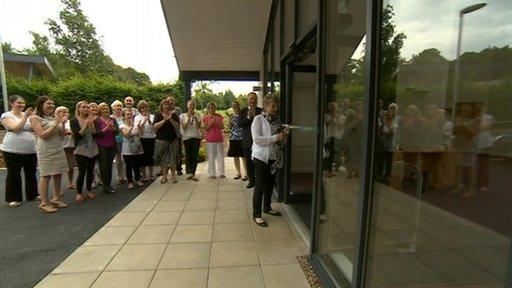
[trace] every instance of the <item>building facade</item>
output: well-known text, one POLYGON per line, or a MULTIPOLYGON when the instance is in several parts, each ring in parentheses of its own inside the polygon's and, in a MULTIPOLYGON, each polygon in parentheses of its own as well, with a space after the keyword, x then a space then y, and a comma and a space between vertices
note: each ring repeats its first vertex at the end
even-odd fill
MULTIPOLYGON (((256 71, 253 64, 218 54, 216 66, 204 67, 179 59, 185 53, 186 39, 171 14, 186 12, 185 5, 207 5, 202 1, 161 1, 180 68, 189 92, 190 81, 202 79, 260 80, 264 93, 278 93, 281 99, 280 114, 282 122, 293 126, 286 147, 285 166, 279 173, 276 195, 301 231, 309 246, 311 262, 325 287, 512 287, 512 223, 510 179, 512 173, 512 2, 504 0, 481 3, 472 1, 394 0, 300 0, 246 1, 255 12, 240 17, 266 16, 264 21, 254 21, 250 31, 237 22, 241 34, 237 39, 249 38, 260 41, 256 51, 240 48, 239 52, 260 59, 256 71)), ((222 10, 245 9, 232 1, 216 2, 222 10)))

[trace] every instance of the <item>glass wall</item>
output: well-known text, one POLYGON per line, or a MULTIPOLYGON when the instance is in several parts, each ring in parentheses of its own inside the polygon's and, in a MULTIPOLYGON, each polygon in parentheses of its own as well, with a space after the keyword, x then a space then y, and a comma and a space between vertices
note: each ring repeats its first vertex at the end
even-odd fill
POLYGON ((508 0, 491 1, 487 4, 475 5, 475 1, 389 0, 384 2, 381 13, 378 94, 378 102, 374 175, 375 179, 366 287, 511 287, 511 259, 509 249, 512 233, 512 195, 510 188, 512 173, 512 26, 512 2, 508 0))
POLYGON ((357 222, 361 181, 361 160, 363 149, 363 127, 365 119, 363 114, 364 100, 364 80, 365 76, 364 65, 365 27, 366 1, 328 0, 326 4, 326 81, 325 92, 323 100, 326 108, 323 123, 325 131, 323 139, 323 163, 322 186, 319 205, 320 217, 318 236, 318 254, 330 273, 339 279, 347 279, 351 282, 357 243, 357 222))
POLYGON ((281 0, 280 3, 283 6, 281 11, 283 12, 283 19, 284 21, 282 30, 283 32, 283 45, 281 49, 282 55, 286 54, 291 51, 289 45, 295 41, 295 4, 296 0, 281 0))
POLYGON ((298 33, 297 38, 300 39, 312 28, 316 21, 317 17, 317 11, 318 1, 312 0, 297 0, 298 10, 298 33))

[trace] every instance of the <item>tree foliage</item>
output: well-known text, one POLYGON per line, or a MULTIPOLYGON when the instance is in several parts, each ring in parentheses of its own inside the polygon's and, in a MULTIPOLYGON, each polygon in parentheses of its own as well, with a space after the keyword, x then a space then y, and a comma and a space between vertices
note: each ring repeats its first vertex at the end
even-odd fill
MULTIPOLYGON (((214 93, 210 86, 210 82, 206 81, 198 82, 198 86, 194 90, 194 97, 193 97, 196 102, 197 109, 205 109, 208 103, 212 102, 216 103, 217 109, 222 110, 229 109, 232 105, 233 101, 238 99, 231 90, 227 90, 223 92, 214 93)), ((245 96, 240 99, 246 98, 245 96)), ((246 100, 244 103, 246 104, 246 100)))
POLYGON ((81 9, 79 0, 60 0, 64 5, 64 9, 60 11, 58 19, 49 19, 44 23, 48 26, 49 36, 40 34, 35 32, 31 32, 33 47, 17 50, 8 43, 3 45, 4 52, 33 55, 40 55, 44 56, 48 59, 54 70, 58 79, 68 79, 80 76, 103 77, 112 77, 120 81, 132 83, 139 86, 147 85, 151 84, 149 76, 130 67, 124 68, 118 65, 107 55, 102 47, 100 40, 95 27, 81 9))

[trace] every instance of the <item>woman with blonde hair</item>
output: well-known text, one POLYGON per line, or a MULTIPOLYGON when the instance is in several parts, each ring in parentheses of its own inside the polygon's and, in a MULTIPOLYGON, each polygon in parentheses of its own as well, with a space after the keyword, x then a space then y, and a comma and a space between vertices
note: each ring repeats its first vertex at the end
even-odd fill
POLYGON ((76 189, 76 185, 74 183, 74 168, 77 167, 76 161, 74 153, 75 149, 73 133, 70 126, 69 112, 68 107, 60 106, 55 109, 56 112, 62 110, 68 115, 68 119, 65 123, 64 128, 65 126, 65 135, 63 138, 63 145, 68 165, 68 169, 69 169, 67 174, 68 178, 68 189, 76 189))
POLYGON ((55 105, 53 100, 46 96, 39 96, 36 102, 36 114, 29 119, 37 136, 37 144, 36 146, 40 177, 39 188, 39 192, 41 200, 39 207, 44 213, 52 213, 58 211, 59 208, 65 208, 68 206, 60 199, 62 173, 67 172, 67 166, 66 159, 62 143, 62 138, 65 134, 64 124, 68 116, 64 113, 56 113, 54 118, 55 105), (49 182, 51 178, 53 181, 53 198, 50 202, 47 197, 49 182))
POLYGON ((135 116, 135 120, 134 121, 136 126, 142 126, 145 128, 140 133, 140 140, 142 144, 143 154, 140 158, 140 166, 142 170, 142 174, 144 178, 143 181, 151 180, 151 181, 155 180, 153 173, 154 161, 153 159, 156 133, 153 126, 154 120, 154 115, 149 113, 149 103, 142 99, 137 105, 137 109, 139 114, 135 116))
POLYGON ((124 122, 119 128, 123 136, 122 151, 121 153, 125 162, 126 168, 126 175, 128 182, 128 188, 130 189, 134 188, 134 183, 138 186, 143 186, 143 184, 140 180, 140 166, 141 156, 143 153, 143 149, 140 140, 140 135, 143 131, 144 127, 141 122, 138 126, 134 122, 134 115, 131 109, 126 109, 124 117, 124 122), (135 179, 135 182, 132 180, 135 179))
MULTIPOLYGON (((119 132, 116 136, 117 148, 117 152, 115 155, 115 159, 117 174, 117 180, 119 184, 126 182, 124 163, 121 154, 122 136, 119 132)), ((111 104, 112 112, 112 117, 117 123, 118 128, 123 122, 123 104, 120 100, 116 100, 111 104)))
POLYGON ((34 200, 38 196, 36 173, 37 167, 36 144, 36 138, 32 129, 29 119, 33 112, 33 108, 29 107, 23 112, 25 105, 25 101, 20 95, 11 95, 8 100, 11 110, 2 114, 0 120, 7 131, 4 137, 2 145, 2 152, 4 161, 7 168, 7 174, 5 182, 5 199, 9 207, 14 208, 20 206, 23 199, 22 188, 21 169, 23 168, 24 172, 25 194, 28 201, 34 200))
POLYGON ((263 103, 264 111, 255 117, 251 126, 251 131, 253 139, 253 144, 252 157, 254 161, 255 173, 255 186, 253 196, 253 220, 258 226, 267 227, 267 222, 262 216, 262 203, 263 205, 263 213, 275 216, 281 216, 281 213, 272 209, 271 204, 271 198, 277 170, 281 168, 283 163, 283 144, 287 137, 287 133, 280 121, 278 115, 279 100, 276 96, 269 94, 264 98, 263 103))
POLYGON ((161 166, 162 176, 161 183, 165 183, 168 181, 167 176, 169 168, 170 168, 172 174, 171 179, 173 183, 177 183, 176 176, 176 166, 178 154, 178 148, 179 142, 177 132, 178 127, 179 129, 179 119, 177 115, 172 112, 172 103, 167 100, 162 100, 159 107, 160 112, 155 115, 154 122, 154 127, 156 134, 156 138, 154 156, 155 165, 161 166))
POLYGON ((97 132, 96 137, 96 143, 98 147, 99 153, 98 161, 100 170, 100 175, 102 183, 102 189, 103 193, 111 194, 115 193, 115 188, 111 186, 112 178, 112 164, 117 152, 122 152, 118 148, 116 138, 119 132, 119 127, 116 119, 110 116, 109 104, 103 102, 98 105, 98 110, 99 116, 95 123, 97 132))
POLYGON ((198 161, 197 162, 198 152, 200 147, 201 141, 201 117, 195 110, 195 103, 192 99, 187 102, 187 111, 181 114, 180 119, 180 129, 185 149, 186 161, 186 172, 188 175, 187 180, 199 181, 195 175, 198 161))
POLYGON ((73 132, 75 144, 75 157, 78 168, 78 175, 76 183, 77 189, 77 193, 75 197, 75 202, 82 202, 84 199, 82 195, 82 191, 85 179, 86 177, 86 185, 87 197, 93 200, 96 196, 92 190, 92 186, 94 175, 94 169, 97 156, 99 152, 95 141, 92 136, 96 134, 95 121, 96 115, 93 115, 89 110, 90 107, 86 101, 80 101, 76 104, 75 117, 70 122, 71 129, 73 132))

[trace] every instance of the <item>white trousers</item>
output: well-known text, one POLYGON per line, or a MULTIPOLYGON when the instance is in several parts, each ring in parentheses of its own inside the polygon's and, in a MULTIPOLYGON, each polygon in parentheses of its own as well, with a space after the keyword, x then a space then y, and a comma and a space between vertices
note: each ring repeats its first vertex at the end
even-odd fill
POLYGON ((216 176, 225 175, 224 156, 224 150, 223 141, 218 143, 206 143, 208 158, 209 165, 208 166, 208 176, 216 176))

